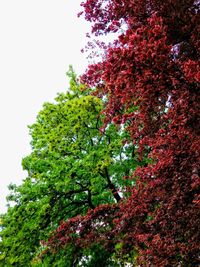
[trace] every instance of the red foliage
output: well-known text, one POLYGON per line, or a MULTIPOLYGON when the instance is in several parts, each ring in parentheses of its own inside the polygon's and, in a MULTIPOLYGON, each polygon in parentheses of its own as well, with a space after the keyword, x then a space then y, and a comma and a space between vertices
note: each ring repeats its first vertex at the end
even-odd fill
POLYGON ((112 239, 114 238, 113 234, 111 230, 113 226, 113 220, 117 214, 116 211, 120 209, 116 205, 101 205, 93 210, 89 210, 86 216, 77 216, 68 220, 68 221, 62 223, 57 229, 53 237, 48 240, 45 244, 56 250, 57 246, 61 247, 67 244, 71 243, 76 246, 76 251, 80 248, 87 247, 96 242, 105 244, 104 239, 105 241, 105 234, 107 237, 107 241, 113 242, 112 239))
MULTIPOLYGON (((127 30, 119 36, 118 40, 113 47, 108 48, 105 59, 100 63, 89 66, 88 71, 82 78, 90 86, 96 86, 99 94, 108 95, 108 102, 104 111, 107 118, 107 122, 111 120, 117 123, 129 122, 128 128, 141 156, 147 153, 153 159, 153 163, 138 169, 134 175, 138 177, 136 186, 131 189, 131 196, 119 205, 119 209, 107 206, 101 208, 101 217, 98 208, 91 212, 85 217, 77 218, 79 226, 87 222, 85 229, 89 229, 77 238, 78 245, 88 246, 95 238, 104 243, 107 248, 113 249, 113 244, 119 241, 123 242, 123 252, 129 253, 136 246, 139 252, 138 260, 141 266, 198 266, 200 254, 199 247, 200 234, 199 227, 200 223, 199 210, 200 203, 199 190, 200 182, 198 174, 199 170, 199 157, 200 153, 199 130, 200 99, 199 92, 200 69, 199 64, 199 14, 200 6, 199 1, 187 0, 168 0, 164 1, 156 0, 112 0, 108 1, 98 0, 87 0, 83 5, 86 19, 93 23, 92 31, 97 35, 117 30, 123 22, 127 24, 127 30), (94 222, 97 218, 103 222, 109 222, 109 230, 97 231, 94 222), (137 111, 130 111, 133 106, 137 106, 137 111)), ((70 229, 67 225, 72 222, 67 222, 61 226, 67 226, 63 232, 68 235, 70 229)), ((61 241, 62 236, 55 236, 61 241)))

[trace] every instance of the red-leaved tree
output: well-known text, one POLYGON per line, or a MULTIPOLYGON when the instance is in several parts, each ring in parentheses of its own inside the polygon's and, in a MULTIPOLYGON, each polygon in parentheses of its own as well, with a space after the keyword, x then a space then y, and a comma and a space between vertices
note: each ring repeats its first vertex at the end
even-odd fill
POLYGON ((141 159, 148 154, 152 161, 147 166, 138 168, 130 179, 136 179, 136 184, 130 189, 130 197, 113 206, 107 205, 99 207, 84 216, 75 218, 63 223, 47 244, 53 248, 72 243, 71 233, 78 233, 73 242, 79 248, 90 246, 93 242, 98 242, 112 253, 116 244, 121 244, 121 254, 128 254, 135 249, 138 254, 137 260, 140 266, 199 266, 200 256, 199 245, 200 235, 200 219, 199 215, 200 199, 199 191, 200 181, 198 177, 200 148, 199 136, 200 130, 199 124, 200 104, 199 84, 200 78, 200 42, 199 38, 200 28, 200 1, 188 0, 108 0, 87 0, 83 5, 85 18, 92 23, 92 31, 96 36, 113 32, 119 32, 118 38, 111 46, 107 47, 105 55, 101 62, 89 66, 87 71, 81 79, 90 86, 95 86, 97 94, 108 99, 104 111, 106 116, 105 125, 111 121, 119 124, 123 124, 127 127, 136 146, 141 159), (121 33, 122 25, 125 30, 121 33))

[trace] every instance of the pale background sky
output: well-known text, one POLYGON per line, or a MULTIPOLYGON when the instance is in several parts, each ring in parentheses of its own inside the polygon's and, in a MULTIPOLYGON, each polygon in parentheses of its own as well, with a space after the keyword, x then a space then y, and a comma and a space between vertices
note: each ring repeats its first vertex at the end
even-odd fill
POLYGON ((21 183, 22 179, 26 177, 26 172, 22 171, 21 163, 21 159, 25 156, 30 153, 30 139, 27 126, 33 123, 39 110, 41 109, 44 102, 53 100, 57 92, 65 91, 68 86, 67 80, 65 74, 68 69, 69 64, 73 65, 76 72, 82 73, 87 65, 86 56, 79 51, 86 45, 85 33, 89 30, 89 26, 83 19, 77 18, 77 14, 81 9, 79 5, 82 0, 0 0, 0 126, 0 162, 1 166, 0 171, 0 213, 5 211, 5 198, 8 193, 7 186, 10 183, 21 183))

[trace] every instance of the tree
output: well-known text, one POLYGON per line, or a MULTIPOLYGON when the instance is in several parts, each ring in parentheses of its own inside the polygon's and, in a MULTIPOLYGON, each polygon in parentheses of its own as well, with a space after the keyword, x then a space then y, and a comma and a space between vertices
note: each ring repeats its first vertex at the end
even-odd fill
POLYGON ((98 262, 101 257, 101 261, 109 262, 109 254, 98 246, 93 246, 92 250, 79 251, 72 243, 57 254, 45 254, 42 261, 36 256, 44 251, 42 240, 46 240, 52 231, 58 227, 60 221, 83 215, 100 205, 114 205, 120 201, 122 197, 126 196, 125 187, 129 185, 132 181, 127 181, 122 177, 129 175, 139 163, 135 156, 135 161, 130 159, 134 148, 131 143, 126 144, 122 142, 125 138, 128 142, 129 136, 123 129, 119 129, 113 124, 109 124, 105 130, 101 130, 102 124, 102 117, 100 113, 103 107, 103 100, 89 94, 91 90, 83 89, 71 67, 68 73, 70 79, 70 89, 65 93, 59 94, 53 103, 45 103, 42 110, 38 114, 36 122, 30 128, 32 153, 23 159, 22 164, 24 169, 28 172, 28 176, 20 186, 10 185, 11 194, 7 197, 9 202, 14 202, 14 206, 10 206, 6 214, 2 215, 2 226, 0 248, 0 266, 45 266, 73 266, 78 259, 84 260, 84 255, 90 258, 90 263, 98 262))
POLYGON ((200 79, 199 62, 199 1, 190 0, 172 1, 149 0, 137 1, 118 1, 88 0, 82 3, 86 20, 92 22, 92 32, 97 36, 113 32, 119 32, 117 40, 111 45, 106 48, 104 57, 100 62, 89 66, 82 79, 87 85, 96 87, 96 94, 107 97, 108 101, 103 111, 106 116, 105 124, 113 121, 117 124, 126 123, 133 142, 138 149, 141 160, 147 153, 151 161, 148 165, 137 169, 132 178, 138 177, 136 183, 131 190, 131 196, 119 204, 117 209, 112 205, 97 208, 85 216, 77 217, 74 222, 70 221, 61 224, 47 244, 54 249, 60 245, 70 244, 71 240, 61 240, 72 232, 80 230, 76 240, 77 246, 90 247, 94 240, 100 242, 109 252, 114 253, 116 245, 122 244, 119 251, 123 254, 130 253, 134 250, 138 252, 137 260, 140 266, 198 266, 200 253, 199 234, 199 188, 200 182, 198 174, 200 149, 199 138, 199 83, 200 79), (106 227, 96 227, 95 221, 101 221, 106 227), (120 28, 126 24, 126 30, 120 34, 120 28), (138 108, 132 111, 133 106, 138 108))

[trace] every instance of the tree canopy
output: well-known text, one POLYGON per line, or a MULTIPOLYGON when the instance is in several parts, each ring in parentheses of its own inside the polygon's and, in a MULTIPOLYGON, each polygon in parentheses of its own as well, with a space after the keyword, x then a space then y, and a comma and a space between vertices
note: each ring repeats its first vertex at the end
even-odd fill
MULTIPOLYGON (((130 159, 134 148, 130 142, 126 144, 121 142, 124 138, 129 139, 129 135, 122 129, 118 129, 114 124, 109 124, 106 129, 101 130, 103 122, 100 112, 104 106, 101 99, 89 94, 89 89, 83 91, 82 85, 78 83, 75 73, 71 67, 68 75, 70 79, 70 89, 65 93, 58 94, 54 103, 45 103, 37 118, 36 123, 30 126, 32 153, 23 159, 22 163, 23 167, 29 174, 20 186, 10 185, 11 192, 8 198, 9 201, 14 201, 15 206, 10 206, 7 213, 2 216, 1 249, 0 263, 4 266, 30 266, 38 263, 37 256, 42 250, 41 240, 45 240, 53 230, 57 228, 60 222, 79 215, 84 215, 88 211, 102 204, 113 204, 119 202, 125 193, 125 187, 131 183, 122 178, 131 173, 139 162, 135 156, 135 161, 130 159)), ((66 255, 58 259, 46 257, 45 263, 54 266, 71 266, 70 251, 74 247, 70 246, 66 255)))
POLYGON ((1 247, 1 263, 5 266, 24 266, 25 262, 37 266, 144 266, 167 267, 171 266, 192 267, 199 266, 200 249, 199 188, 200 184, 199 173, 200 152, 199 131, 200 97, 199 93, 200 71, 199 57, 200 7, 199 1, 193 0, 143 0, 139 1, 111 0, 85 0, 82 4, 83 10, 82 14, 92 25, 92 32, 97 38, 96 42, 104 52, 99 62, 91 64, 81 78, 81 84, 77 83, 75 75, 71 72, 70 92, 58 95, 55 103, 47 103, 37 117, 37 121, 31 128, 33 153, 22 161, 29 175, 20 187, 10 186, 13 192, 8 199, 15 201, 16 205, 9 208, 7 213, 2 216, 1 247), (107 45, 100 41, 100 36, 115 33, 117 39, 107 45))

